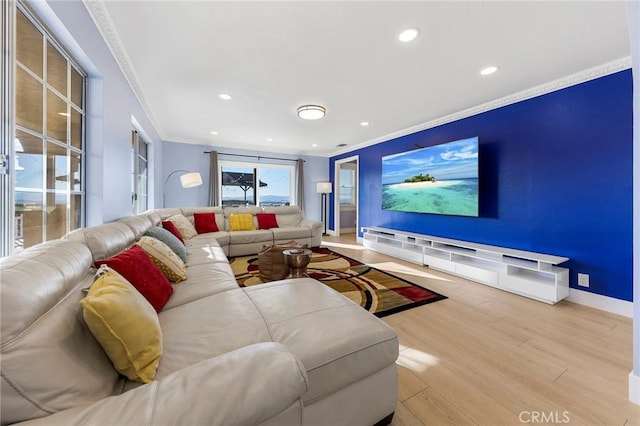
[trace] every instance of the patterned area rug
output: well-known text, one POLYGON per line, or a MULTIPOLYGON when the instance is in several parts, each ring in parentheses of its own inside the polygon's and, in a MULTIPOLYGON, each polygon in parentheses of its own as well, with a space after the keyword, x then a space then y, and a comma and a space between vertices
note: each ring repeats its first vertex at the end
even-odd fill
MULTIPOLYGON (((377 316, 381 317, 415 307, 447 298, 445 296, 419 286, 404 279, 364 264, 358 261, 321 247, 313 249, 312 259, 307 269, 308 275, 341 293, 353 301, 377 316)), ((261 284, 258 267, 258 259, 255 255, 230 259, 231 267, 240 286, 248 286, 261 284)))

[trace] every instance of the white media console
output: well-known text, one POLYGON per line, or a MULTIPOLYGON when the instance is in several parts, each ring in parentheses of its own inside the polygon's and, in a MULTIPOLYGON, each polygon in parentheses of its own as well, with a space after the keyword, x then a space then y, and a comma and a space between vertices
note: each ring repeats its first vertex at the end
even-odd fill
POLYGON ((569 269, 555 266, 570 259, 569 258, 468 242, 376 227, 362 227, 364 247, 421 265, 427 265, 432 268, 500 289, 551 304, 557 302, 569 296, 569 269))

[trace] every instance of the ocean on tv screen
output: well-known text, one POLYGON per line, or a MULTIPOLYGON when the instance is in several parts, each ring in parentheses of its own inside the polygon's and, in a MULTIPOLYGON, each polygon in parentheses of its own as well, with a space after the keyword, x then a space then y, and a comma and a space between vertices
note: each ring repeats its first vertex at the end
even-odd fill
POLYGON ((467 216, 478 216, 478 137, 465 139, 382 157, 382 208, 385 210, 467 216))

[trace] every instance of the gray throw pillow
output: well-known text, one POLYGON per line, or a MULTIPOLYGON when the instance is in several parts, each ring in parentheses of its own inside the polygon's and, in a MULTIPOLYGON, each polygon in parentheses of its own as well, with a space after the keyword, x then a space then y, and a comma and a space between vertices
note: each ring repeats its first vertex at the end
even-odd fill
POLYGON ((157 239, 164 243, 174 252, 186 263, 187 261, 187 252, 186 248, 182 242, 175 236, 170 232, 163 228, 159 227, 152 227, 144 234, 157 239))

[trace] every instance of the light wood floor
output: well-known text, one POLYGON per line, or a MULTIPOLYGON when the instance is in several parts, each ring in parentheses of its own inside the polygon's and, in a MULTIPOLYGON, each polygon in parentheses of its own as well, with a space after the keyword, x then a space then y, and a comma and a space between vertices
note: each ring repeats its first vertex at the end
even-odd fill
POLYGON ((399 373, 399 398, 393 425, 529 425, 550 424, 587 425, 640 425, 640 407, 628 401, 628 376, 632 368, 632 319, 564 301, 552 306, 455 277, 368 250, 356 244, 354 234, 340 237, 325 237, 323 244, 335 251, 400 276, 447 296, 447 299, 388 316, 383 319, 399 334, 400 354, 397 362, 399 373))

